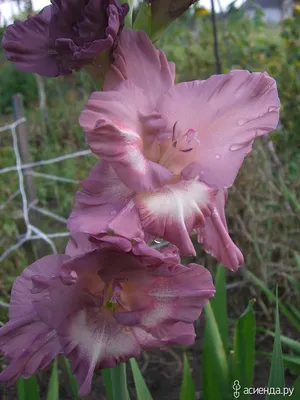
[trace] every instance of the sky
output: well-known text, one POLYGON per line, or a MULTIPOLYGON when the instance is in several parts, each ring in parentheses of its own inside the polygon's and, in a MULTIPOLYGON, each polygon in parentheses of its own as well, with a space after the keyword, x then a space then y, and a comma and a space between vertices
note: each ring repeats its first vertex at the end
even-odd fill
MULTIPOLYGON (((13 14, 17 14, 18 13, 18 9, 15 3, 8 0, 4 0, 7 1, 3 4, 0 4, 0 22, 2 22, 3 18, 8 22, 12 22, 11 18, 13 14)), ((50 0, 32 0, 33 5, 34 9, 38 10, 49 4, 50 4, 50 0)), ((233 1, 231 0, 215 0, 215 5, 216 11, 219 11, 219 8, 218 3, 220 2, 222 8, 224 9, 233 1)), ((201 5, 207 8, 210 8, 211 0, 200 0, 200 5, 201 5)), ((240 0, 236 3, 243 3, 243 0, 240 0)))

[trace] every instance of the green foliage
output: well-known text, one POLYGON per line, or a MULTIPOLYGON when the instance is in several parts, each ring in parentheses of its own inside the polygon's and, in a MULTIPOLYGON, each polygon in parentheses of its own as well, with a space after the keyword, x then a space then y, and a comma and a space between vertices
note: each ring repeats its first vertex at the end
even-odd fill
POLYGON ((183 355, 183 372, 181 389, 180 394, 180 400, 196 400, 196 394, 195 387, 192 375, 190 369, 188 358, 185 352, 183 355))
MULTIPOLYGON (((282 389, 285 385, 284 372, 284 366, 283 361, 280 334, 279 310, 278 303, 278 288, 276 291, 276 307, 275 330, 275 334, 273 350, 271 368, 269 380, 269 388, 273 387, 273 388, 277 387, 282 389)), ((282 399, 279 395, 278 399, 282 399)), ((269 396, 266 398, 269 399, 269 396)))
MULTIPOLYGON (((278 301, 278 305, 281 312, 290 322, 300 333, 300 320, 297 315, 293 312, 293 309, 289 306, 285 306, 282 302, 278 301)), ((257 285, 259 286, 259 287, 264 293, 267 296, 268 300, 276 304, 276 297, 273 292, 269 289, 267 287, 262 280, 261 280, 253 275, 250 271, 246 271, 247 276, 257 285)))
POLYGON ((113 395, 113 400, 128 400, 129 396, 127 388, 126 367, 126 363, 122 363, 114 367, 109 369, 110 373, 111 383, 113 395))
POLYGON ((228 353, 228 331, 227 308, 227 301, 226 278, 226 274, 227 270, 221 265, 217 267, 217 271, 215 279, 215 283, 216 293, 215 297, 210 301, 211 306, 215 315, 219 330, 222 340, 225 352, 228 353))
MULTIPOLYGON (((81 400, 82 398, 78 396, 78 392, 79 388, 78 384, 74 376, 71 371, 70 364, 69 360, 65 358, 64 357, 64 361, 67 373, 69 380, 70 385, 72 389, 73 395, 75 400, 81 400)), ((110 398, 108 399, 110 400, 110 398)))
POLYGON ((40 399, 39 388, 36 377, 34 376, 28 379, 20 378, 17 383, 18 400, 38 400, 40 399))
POLYGON ((114 400, 112 383, 110 369, 108 369, 106 368, 101 371, 103 381, 106 389, 106 393, 108 398, 108 400, 114 400))
POLYGON ((152 400, 152 397, 146 384, 139 368, 137 361, 133 358, 130 358, 130 363, 133 375, 136 392, 137 396, 137 400, 152 400))
POLYGON ((11 63, 5 62, 0 67, 0 113, 4 114, 12 112, 11 103, 11 99, 14 94, 18 93, 22 93, 24 96, 26 106, 36 102, 38 96, 37 92, 35 79, 33 74, 25 74, 19 70, 11 63))
POLYGON ((47 400, 59 400, 59 379, 58 370, 57 359, 55 359, 52 364, 52 370, 49 385, 48 387, 47 400))
POLYGON ((217 321, 214 312, 210 303, 208 303, 205 308, 205 320, 204 343, 203 357, 202 360, 203 365, 202 369, 203 373, 203 391, 205 399, 211 399, 220 400, 224 399, 224 394, 228 393, 229 383, 229 369, 227 357, 217 321))
MULTIPOLYGON (((233 374, 234 380, 239 380, 241 387, 249 387, 252 385, 254 372, 255 358, 255 346, 256 324, 255 316, 253 308, 254 300, 250 300, 247 308, 236 323, 234 334, 233 351, 233 374)), ((241 398, 249 399, 251 396, 242 394, 241 398)))

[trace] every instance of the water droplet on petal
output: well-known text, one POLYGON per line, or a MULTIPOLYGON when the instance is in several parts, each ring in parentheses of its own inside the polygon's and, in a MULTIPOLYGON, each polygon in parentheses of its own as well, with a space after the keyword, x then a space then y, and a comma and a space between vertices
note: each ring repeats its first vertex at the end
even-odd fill
POLYGON ((161 238, 155 238, 154 241, 155 243, 159 244, 163 242, 163 239, 161 238))
POLYGON ((215 158, 216 156, 216 159, 220 159, 221 157, 221 155, 220 154, 216 154, 215 158))
POLYGON ((245 148, 245 143, 237 143, 230 146, 230 151, 237 151, 243 148, 244 146, 245 148))
POLYGON ((238 125, 241 126, 248 122, 248 120, 244 118, 243 119, 239 119, 237 122, 238 125))
POLYGON ((115 210, 111 212, 110 215, 113 216, 117 214, 117 210, 116 212, 115 210))
POLYGON ((273 112, 278 111, 279 107, 275 106, 271 106, 268 108, 268 112, 273 112))

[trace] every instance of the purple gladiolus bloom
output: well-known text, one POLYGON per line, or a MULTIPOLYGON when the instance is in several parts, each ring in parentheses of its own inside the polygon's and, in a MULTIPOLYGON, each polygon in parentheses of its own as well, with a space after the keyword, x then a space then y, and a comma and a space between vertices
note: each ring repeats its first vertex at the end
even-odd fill
POLYGON ((84 66, 92 64, 101 70, 102 64, 106 64, 110 56, 105 51, 111 49, 122 26, 128 10, 128 4, 120 5, 118 0, 51 0, 52 4, 44 8, 39 14, 29 17, 24 21, 17 21, 6 30, 2 43, 8 59, 13 62, 21 70, 27 72, 34 72, 44 76, 70 75, 73 70, 78 70, 84 66), (102 58, 101 53, 106 55, 102 58))
POLYGON ((181 265, 177 249, 173 245, 159 252, 145 246, 145 253, 134 254, 134 250, 126 253, 117 246, 103 243, 96 247, 92 244, 88 245, 88 236, 78 235, 73 237, 67 248, 67 254, 47 256, 29 266, 15 282, 12 291, 8 323, 0 329, 0 350, 8 357, 9 365, 0 375, 0 382, 14 384, 19 377, 29 377, 39 369, 46 367, 59 353, 63 353, 71 362, 71 368, 80 386, 79 395, 84 397, 91 389, 91 383, 94 371, 100 368, 111 367, 132 357, 138 356, 142 350, 174 344, 187 345, 194 343, 195 335, 193 323, 201 314, 202 309, 215 292, 210 273, 203 267, 196 264, 181 265))
POLYGON ((103 92, 93 92, 80 118, 80 123, 85 130, 87 140, 93 153, 102 158, 82 184, 83 191, 78 192, 74 209, 69 220, 69 228, 75 232, 85 232, 96 236, 110 231, 133 240, 146 240, 144 235, 163 238, 177 246, 183 255, 192 255, 196 252, 189 236, 194 229, 204 248, 230 269, 235 270, 243 263, 243 256, 228 234, 224 209, 227 197, 227 188, 232 185, 245 157, 251 150, 256 137, 268 133, 277 127, 280 104, 275 81, 266 73, 251 73, 243 70, 233 71, 226 75, 216 75, 202 81, 185 82, 174 85, 174 65, 168 62, 164 53, 154 47, 144 32, 125 29, 121 34, 119 43, 114 53, 114 61, 107 75, 103 92))

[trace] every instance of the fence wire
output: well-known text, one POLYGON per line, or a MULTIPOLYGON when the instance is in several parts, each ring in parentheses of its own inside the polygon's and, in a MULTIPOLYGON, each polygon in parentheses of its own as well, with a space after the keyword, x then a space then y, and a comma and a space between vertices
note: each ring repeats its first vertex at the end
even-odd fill
MULTIPOLYGON (((65 225, 67 220, 51 211, 37 206, 38 199, 30 203, 28 201, 24 180, 24 170, 30 169, 41 166, 48 165, 63 161, 68 159, 85 156, 92 153, 88 150, 83 150, 50 159, 37 161, 32 163, 22 163, 21 155, 19 150, 18 137, 16 130, 19 125, 26 122, 26 118, 24 117, 10 124, 6 125, 0 128, 0 133, 10 131, 12 139, 13 149, 15 157, 15 165, 0 169, 0 174, 12 172, 17 172, 18 178, 18 190, 11 194, 4 203, 0 204, 0 211, 4 210, 7 205, 20 194, 22 202, 22 216, 25 226, 25 233, 16 237, 16 242, 5 250, 0 256, 0 262, 7 258, 12 252, 20 248, 25 243, 32 240, 42 240, 49 245, 53 253, 57 252, 53 239, 65 237, 69 237, 69 232, 58 232, 50 233, 44 232, 39 228, 31 223, 29 213, 30 209, 40 214, 51 218, 56 221, 60 222, 65 225)), ((34 171, 28 171, 25 173, 45 179, 76 184, 80 181, 58 176, 34 171)))

